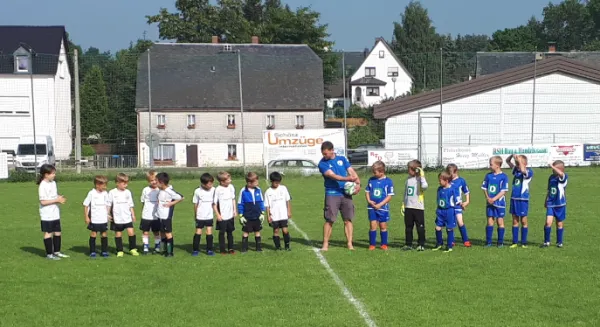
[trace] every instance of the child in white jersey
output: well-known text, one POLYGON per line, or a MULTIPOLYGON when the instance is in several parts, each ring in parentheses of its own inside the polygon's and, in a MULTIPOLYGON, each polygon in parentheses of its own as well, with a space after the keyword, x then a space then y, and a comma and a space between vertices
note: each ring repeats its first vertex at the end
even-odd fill
POLYGON ((108 240, 107 235, 109 214, 110 210, 108 194, 106 190, 108 181, 107 176, 96 176, 94 180, 94 189, 90 190, 83 202, 84 210, 84 220, 90 233, 89 243, 90 255, 91 259, 96 257, 96 243, 97 233, 101 233, 101 253, 102 257, 108 257, 108 240))
POLYGON ((235 254, 234 245, 233 231, 235 231, 234 217, 237 216, 237 208, 235 190, 234 185, 231 185, 231 176, 228 172, 222 171, 217 174, 217 179, 220 185, 216 187, 213 204, 213 209, 217 218, 217 224, 216 228, 219 232, 219 249, 221 254, 235 254), (225 234, 227 234, 227 252, 225 246, 225 234))
POLYGON ((192 256, 198 256, 201 236, 203 228, 206 228, 206 253, 210 256, 214 256, 213 241, 213 226, 214 220, 213 205, 215 192, 215 188, 213 186, 214 178, 208 173, 203 173, 200 178, 201 186, 195 190, 193 197, 195 224, 196 230, 193 239, 193 249, 192 256))
POLYGON ((151 170, 146 173, 148 185, 142 190, 141 201, 143 204, 142 217, 139 229, 143 231, 143 255, 150 253, 149 236, 151 230, 154 235, 154 253, 156 254, 160 253, 161 236, 160 235, 160 222, 156 214, 159 190, 156 179, 157 171, 151 170))
POLYGON ((39 211, 41 219, 41 230, 44 234, 44 243, 47 259, 54 260, 59 260, 62 258, 70 257, 60 252, 61 246, 61 230, 60 213, 58 205, 66 203, 66 198, 58 194, 55 180, 56 170, 54 166, 49 164, 45 164, 40 167, 37 183, 39 186, 38 192, 39 200, 39 211))
POLYGON ((281 242, 279 233, 279 229, 282 229, 283 234, 285 250, 290 252, 290 237, 288 227, 288 220, 292 217, 290 200, 291 202, 291 197, 286 186, 281 185, 282 177, 280 173, 276 172, 272 172, 269 176, 271 182, 271 186, 265 193, 265 205, 269 224, 273 229, 273 239, 276 250, 281 250, 281 242))
POLYGON ((139 256, 136 246, 136 237, 133 224, 136 220, 132 193, 127 189, 129 178, 125 173, 119 173, 116 177, 116 181, 117 187, 113 189, 109 192, 109 203, 112 209, 112 217, 111 230, 115 231, 115 242, 117 250, 117 257, 124 257, 122 236, 122 232, 126 230, 129 237, 129 253, 133 256, 139 256))

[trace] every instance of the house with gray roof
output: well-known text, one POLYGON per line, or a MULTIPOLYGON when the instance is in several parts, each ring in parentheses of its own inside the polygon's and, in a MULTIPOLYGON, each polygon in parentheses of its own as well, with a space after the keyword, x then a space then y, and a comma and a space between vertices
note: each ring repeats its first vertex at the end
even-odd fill
POLYGON ((251 44, 221 44, 218 37, 213 37, 213 43, 204 44, 156 43, 148 51, 148 55, 142 55, 139 60, 136 93, 136 108, 138 116, 139 154, 141 166, 149 163, 149 149, 144 140, 151 134, 156 134, 161 141, 152 151, 154 165, 198 167, 241 165, 244 157, 247 164, 261 165, 263 158, 262 131, 270 129, 323 129, 323 84, 322 61, 307 45, 280 45, 260 44, 257 37, 253 37, 251 44))

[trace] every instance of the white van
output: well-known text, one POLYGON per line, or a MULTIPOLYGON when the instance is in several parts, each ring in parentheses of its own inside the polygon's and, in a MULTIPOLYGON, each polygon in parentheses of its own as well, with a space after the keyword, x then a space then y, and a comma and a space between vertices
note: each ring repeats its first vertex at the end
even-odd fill
POLYGON ((15 166, 16 170, 34 173, 44 164, 55 164, 55 152, 52 137, 45 135, 37 136, 34 141, 34 136, 24 136, 20 137, 15 159, 15 166), (37 150, 37 164, 35 160, 34 143, 37 150))

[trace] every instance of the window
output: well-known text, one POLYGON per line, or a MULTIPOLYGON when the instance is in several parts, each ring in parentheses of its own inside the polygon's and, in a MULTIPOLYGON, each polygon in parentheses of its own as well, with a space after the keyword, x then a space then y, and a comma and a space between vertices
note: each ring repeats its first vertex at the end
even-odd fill
POLYGON ((153 159, 155 163, 160 164, 173 164, 175 161, 175 145, 171 144, 161 144, 153 149, 153 159))
POLYGON ((235 129, 235 115, 233 114, 228 114, 227 117, 227 128, 230 129, 235 129))
POLYGON ((275 161, 272 165, 272 167, 282 167, 284 166, 284 162, 282 161, 275 161))
POLYGON ((399 68, 397 67, 388 67, 388 77, 397 77, 399 74, 399 68))
POLYGON ((196 119, 195 115, 187 115, 187 126, 190 130, 191 129, 195 128, 196 123, 196 119))
POLYGON ((164 129, 166 125, 166 116, 164 115, 157 115, 157 127, 160 129, 164 129))
POLYGON ((376 68, 374 67, 366 67, 365 70, 365 76, 368 77, 375 77, 376 75, 376 68))
POLYGON ((25 72, 29 72, 29 56, 25 55, 17 55, 16 57, 15 55, 15 59, 16 65, 15 63, 16 68, 16 72, 21 72, 21 73, 25 72))
POLYGON ((379 87, 367 87, 367 96, 379 96, 379 87))
POLYGON ((266 120, 266 125, 267 129, 274 129, 275 127, 275 116, 273 115, 267 115, 266 120))
POLYGON ((237 145, 233 144, 228 144, 228 151, 227 160, 237 160, 237 145))
POLYGON ((379 52, 379 58, 384 58, 385 56, 385 51, 381 50, 379 52))
POLYGON ((309 161, 302 161, 302 166, 308 168, 317 168, 317 166, 313 163, 309 161))
POLYGON ((297 129, 301 129, 304 128, 304 116, 302 115, 297 115, 296 118, 296 127, 297 129))

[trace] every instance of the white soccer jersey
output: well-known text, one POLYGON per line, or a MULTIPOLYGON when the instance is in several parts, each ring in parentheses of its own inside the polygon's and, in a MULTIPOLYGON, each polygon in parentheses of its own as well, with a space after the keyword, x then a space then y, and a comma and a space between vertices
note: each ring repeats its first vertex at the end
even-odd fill
POLYGON ((157 188, 152 188, 148 186, 143 189, 141 197, 141 202, 143 203, 142 216, 141 218, 147 220, 156 220, 159 218, 155 215, 157 214, 158 195, 160 190, 157 188))
POLYGON ((104 224, 108 222, 108 206, 110 205, 108 196, 108 192, 105 191, 99 192, 95 189, 88 192, 87 197, 84 199, 83 204, 85 207, 89 207, 89 214, 92 224, 104 224))
POLYGON ((291 200, 291 197, 286 186, 280 185, 275 189, 270 187, 265 193, 265 207, 269 208, 270 216, 273 221, 280 221, 289 219, 288 214, 287 202, 291 200))
POLYGON ((200 187, 195 190, 194 195, 192 200, 193 204, 197 204, 196 217, 197 220, 213 220, 213 209, 212 207, 214 199, 215 190, 214 186, 207 190, 201 187, 200 187))
MULTIPOLYGON (((55 181, 50 182, 42 180, 39 186, 38 193, 40 201, 45 200, 54 200, 58 198, 57 187, 55 181)), ((54 204, 42 206, 40 202, 39 210, 40 216, 42 221, 51 221, 60 219, 60 212, 58 204, 54 204)))
POLYGON ((119 224, 127 224, 132 222, 132 215, 131 210, 134 206, 133 198, 132 193, 128 189, 121 191, 116 188, 109 191, 109 203, 112 207, 112 211, 113 219, 114 223, 119 224))
POLYGON ((215 190, 214 202, 218 207, 220 213, 223 220, 228 220, 234 218, 234 203, 236 198, 234 186, 230 184, 229 187, 217 186, 215 190))
POLYGON ((172 186, 170 186, 164 190, 160 190, 158 196, 158 200, 157 215, 159 219, 168 219, 172 218, 173 214, 174 206, 169 207, 165 207, 164 205, 173 201, 181 200, 183 197, 182 195, 173 190, 172 186))

